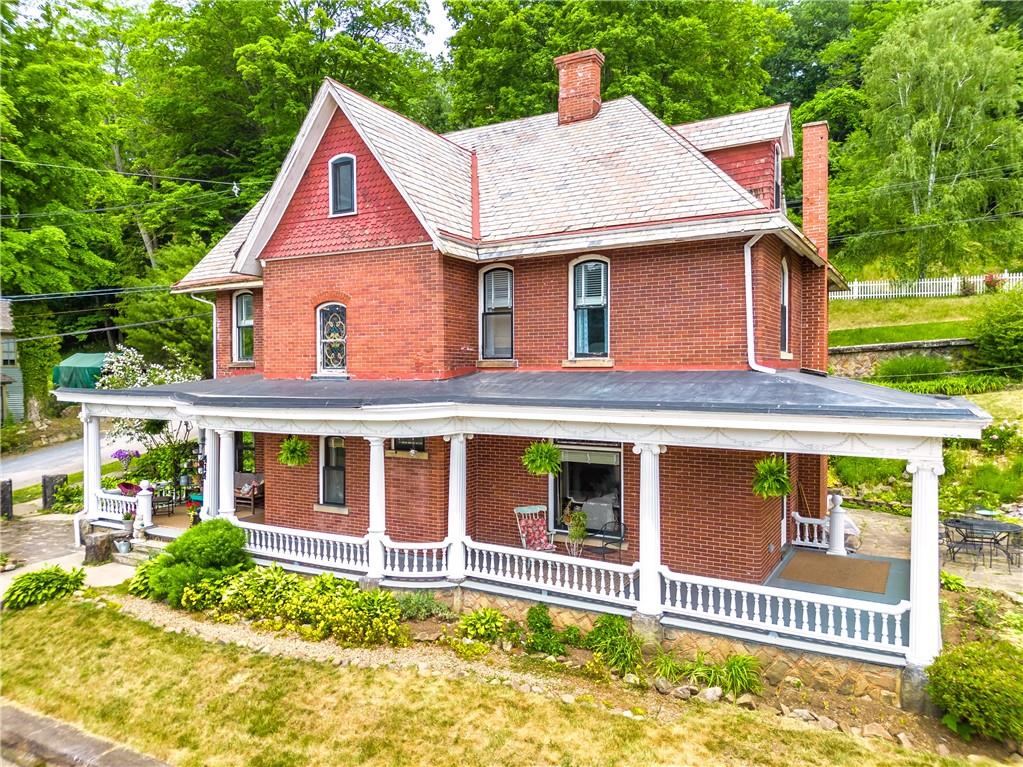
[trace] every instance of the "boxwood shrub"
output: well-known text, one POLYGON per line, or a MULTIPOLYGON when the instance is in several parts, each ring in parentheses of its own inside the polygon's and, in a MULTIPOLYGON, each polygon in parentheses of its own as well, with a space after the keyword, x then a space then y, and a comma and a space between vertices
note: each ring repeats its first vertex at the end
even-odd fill
POLYGON ((135 593, 143 594, 146 590, 153 599, 166 600, 173 607, 180 607, 185 589, 205 581, 223 580, 253 566, 251 560, 244 548, 246 538, 244 531, 225 519, 208 521, 190 529, 168 545, 164 553, 147 565, 144 573, 136 576, 139 582, 133 585, 135 593))

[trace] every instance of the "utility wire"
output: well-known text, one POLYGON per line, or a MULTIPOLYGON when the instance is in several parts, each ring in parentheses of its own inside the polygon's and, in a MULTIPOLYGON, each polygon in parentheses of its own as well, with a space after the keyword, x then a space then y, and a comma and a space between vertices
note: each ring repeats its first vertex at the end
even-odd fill
POLYGON ((1023 215, 1023 211, 1011 211, 1005 213, 961 219, 954 219, 938 223, 926 224, 910 227, 870 231, 836 236, 828 240, 829 244, 861 237, 887 235, 915 231, 964 223, 989 222, 1023 215))
POLYGON ((57 210, 52 212, 22 213, 0 215, 0 220, 39 218, 68 218, 83 214, 103 213, 134 208, 142 208, 165 204, 169 202, 182 202, 190 200, 205 199, 211 196, 221 196, 231 190, 206 190, 195 195, 174 200, 169 199, 135 203, 80 210, 57 210))
POLYGON ((30 294, 7 296, 3 298, 15 302, 46 300, 64 300, 82 297, 115 295, 123 293, 132 293, 169 290, 170 285, 160 286, 116 287, 80 291, 60 292, 41 294, 30 294))
POLYGON ((89 171, 97 173, 104 173, 132 177, 138 177, 167 180, 214 184, 232 187, 236 186, 237 182, 231 182, 185 177, 181 177, 140 172, 119 171, 112 169, 101 169, 82 166, 73 166, 49 163, 14 160, 0 158, 0 164, 4 163, 80 171, 89 171))
POLYGON ((12 339, 16 342, 22 342, 82 335, 101 332, 114 331, 123 329, 147 326, 151 325, 164 324, 197 317, 207 317, 212 315, 212 312, 204 312, 172 318, 104 327, 77 331, 20 338, 12 339))

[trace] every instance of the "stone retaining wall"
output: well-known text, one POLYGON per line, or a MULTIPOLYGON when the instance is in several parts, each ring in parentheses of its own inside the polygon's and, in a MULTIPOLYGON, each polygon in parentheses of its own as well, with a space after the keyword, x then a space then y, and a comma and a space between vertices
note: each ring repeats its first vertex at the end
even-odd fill
POLYGON ((969 338, 939 340, 833 347, 829 348, 829 367, 835 376, 854 378, 862 378, 872 375, 878 364, 892 358, 916 354, 941 357, 947 360, 954 366, 961 362, 965 353, 972 349, 973 343, 969 338))

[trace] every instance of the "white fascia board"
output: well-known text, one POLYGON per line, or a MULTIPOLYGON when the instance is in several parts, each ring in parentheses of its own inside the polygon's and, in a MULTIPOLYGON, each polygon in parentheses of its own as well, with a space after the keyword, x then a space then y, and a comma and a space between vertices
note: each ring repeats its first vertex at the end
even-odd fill
POLYGON ((170 289, 170 294, 190 294, 216 292, 219 291, 257 288, 261 288, 264 285, 262 279, 192 286, 185 285, 170 289))

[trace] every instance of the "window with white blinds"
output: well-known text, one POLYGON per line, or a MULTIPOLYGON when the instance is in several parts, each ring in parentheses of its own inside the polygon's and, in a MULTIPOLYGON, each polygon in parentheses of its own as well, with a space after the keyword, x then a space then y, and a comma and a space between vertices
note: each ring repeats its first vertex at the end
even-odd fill
POLYGON ((574 357, 607 357, 609 345, 609 303, 608 298, 609 268, 607 262, 599 260, 588 260, 575 265, 573 269, 573 299, 574 357))
POLYGON ((481 351, 483 359, 513 359, 513 351, 514 277, 511 269, 500 267, 485 271, 482 278, 481 351))
POLYGON ((333 158, 330 162, 330 193, 331 215, 342 215, 355 213, 355 158, 350 155, 343 155, 333 158))

